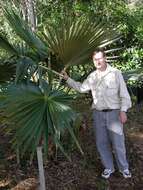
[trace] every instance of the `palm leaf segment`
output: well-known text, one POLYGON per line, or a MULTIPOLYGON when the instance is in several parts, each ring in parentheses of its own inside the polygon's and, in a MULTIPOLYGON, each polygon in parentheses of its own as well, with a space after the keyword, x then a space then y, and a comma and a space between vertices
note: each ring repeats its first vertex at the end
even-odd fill
POLYGON ((7 51, 11 54, 14 55, 18 55, 18 52, 14 46, 9 43, 6 37, 4 37, 1 33, 0 36, 0 47, 1 47, 7 51))
POLYGON ((10 8, 3 8, 3 11, 6 18, 10 25, 14 30, 19 37, 26 42, 26 44, 36 52, 41 58, 45 58, 43 57, 47 56, 47 48, 40 38, 34 33, 24 20, 20 18, 20 16, 15 12, 17 11, 10 8))
POLYGON ((115 30, 107 29, 105 25, 94 23, 84 18, 85 19, 81 18, 77 20, 67 19, 63 21, 58 25, 60 26, 51 25, 47 25, 44 30, 43 35, 45 39, 47 42, 47 44, 53 53, 61 60, 62 64, 67 67, 74 64, 83 64, 89 62, 92 53, 95 49, 97 47, 103 47, 108 45, 112 43, 120 38, 116 31, 115 30))
POLYGON ((36 85, 34 83, 24 84, 14 86, 14 85, 10 86, 6 94, 6 99, 4 103, 5 107, 5 112, 10 121, 14 124, 11 130, 16 130, 15 136, 13 140, 14 145, 19 146, 23 153, 30 150, 30 151, 34 152, 39 143, 41 139, 44 139, 44 145, 46 154, 47 153, 49 136, 53 137, 52 138, 54 143, 58 145, 61 150, 67 156, 62 145, 60 141, 59 134, 63 134, 64 130, 67 128, 74 139, 78 147, 81 149, 75 137, 71 127, 71 122, 73 122, 76 117, 75 113, 72 110, 68 105, 69 100, 73 99, 69 95, 63 94, 63 92, 51 90, 50 89, 47 83, 43 82, 40 88, 36 85))

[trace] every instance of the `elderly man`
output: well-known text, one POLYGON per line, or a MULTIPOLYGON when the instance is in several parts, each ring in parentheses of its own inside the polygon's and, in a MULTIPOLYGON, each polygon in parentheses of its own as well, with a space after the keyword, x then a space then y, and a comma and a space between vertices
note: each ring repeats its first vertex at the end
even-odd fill
POLYGON ((131 106, 131 100, 125 83, 123 77, 121 73, 118 69, 111 67, 106 61, 106 56, 104 51, 98 48, 93 54, 93 62, 95 66, 96 70, 91 73, 83 83, 77 82, 70 78, 64 70, 62 73, 64 78, 69 86, 82 93, 86 92, 91 91, 93 99, 92 110, 93 108, 93 114, 94 126, 96 141, 96 145, 101 158, 102 163, 105 169, 102 174, 102 177, 109 178, 111 174, 115 171, 114 167, 112 154, 112 150, 114 151, 116 160, 119 170, 125 178, 130 178, 131 174, 129 170, 129 166, 126 157, 125 138, 124 140, 123 124, 127 121, 127 117, 126 112, 131 106))

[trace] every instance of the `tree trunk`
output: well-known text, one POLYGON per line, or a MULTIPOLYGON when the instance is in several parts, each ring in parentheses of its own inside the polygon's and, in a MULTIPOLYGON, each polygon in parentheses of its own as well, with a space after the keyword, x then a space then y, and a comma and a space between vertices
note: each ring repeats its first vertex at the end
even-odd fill
POLYGON ((28 18, 27 5, 27 0, 21 0, 21 7, 22 13, 24 20, 26 20, 28 23, 28 18))
POLYGON ((27 5, 28 16, 28 20, 30 23, 33 31, 37 30, 36 29, 36 13, 35 6, 36 2, 33 0, 27 0, 28 4, 27 5))
POLYGON ((37 149, 37 155, 38 163, 39 175, 39 179, 40 183, 39 190, 46 190, 45 179, 44 170, 43 163, 42 150, 42 146, 38 146, 37 149))
MULTIPOLYGON (((35 9, 36 5, 36 0, 21 0, 21 3, 23 15, 26 21, 27 20, 30 24, 33 32, 34 31, 36 30, 36 7, 35 9)), ((42 147, 42 143, 38 143, 40 144, 37 148, 37 157, 38 161, 39 177, 39 181, 40 183, 39 190, 46 190, 45 177, 44 173, 43 160, 42 147)))
POLYGON ((21 0, 22 14, 23 12, 24 19, 28 21, 30 24, 33 31, 37 30, 36 29, 37 22, 36 13, 36 7, 35 9, 36 5, 36 1, 34 0, 21 0))

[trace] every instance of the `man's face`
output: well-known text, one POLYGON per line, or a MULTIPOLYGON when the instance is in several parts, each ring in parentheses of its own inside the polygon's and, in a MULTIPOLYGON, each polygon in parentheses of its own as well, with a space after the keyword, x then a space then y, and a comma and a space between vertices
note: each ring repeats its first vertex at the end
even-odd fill
POLYGON ((93 62, 96 68, 97 69, 102 71, 106 69, 107 64, 106 63, 106 57, 102 55, 104 54, 101 52, 99 52, 97 53, 93 56, 93 62))

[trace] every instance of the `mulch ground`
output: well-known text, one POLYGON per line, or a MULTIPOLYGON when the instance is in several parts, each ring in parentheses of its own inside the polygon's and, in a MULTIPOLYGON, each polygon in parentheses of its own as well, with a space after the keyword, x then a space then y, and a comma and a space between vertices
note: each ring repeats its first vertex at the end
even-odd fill
MULTIPOLYGON (((48 190, 128 190, 143 190, 143 117, 142 119, 143 110, 138 111, 135 107, 128 113, 129 119, 127 125, 123 127, 125 127, 126 140, 127 153, 132 175, 132 179, 124 179, 121 174, 117 171, 113 174, 109 180, 105 180, 100 177, 102 170, 103 169, 95 146, 95 142, 91 125, 93 125, 89 118, 91 113, 90 112, 84 115, 83 129, 80 130, 79 135, 79 140, 84 152, 84 157, 79 153, 74 144, 72 144, 70 140, 68 146, 70 151, 70 155, 72 160, 71 162, 67 161, 65 157, 60 153, 58 153, 57 157, 52 157, 46 162, 44 167, 45 171, 46 185, 48 190)), ((9 141, 9 137, 5 135, 1 130, 0 132, 0 190, 36 190, 38 182, 38 174, 37 163, 36 158, 30 166, 28 159, 27 161, 26 158, 21 160, 21 167, 17 166, 16 157, 15 153, 11 149, 9 141)))

